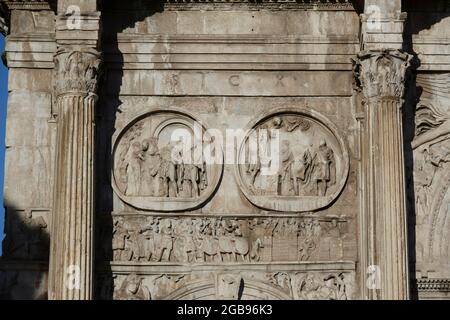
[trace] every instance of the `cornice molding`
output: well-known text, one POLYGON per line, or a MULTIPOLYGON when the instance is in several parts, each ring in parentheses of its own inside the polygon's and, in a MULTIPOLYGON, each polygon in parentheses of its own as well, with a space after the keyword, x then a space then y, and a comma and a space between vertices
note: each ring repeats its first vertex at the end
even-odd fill
POLYGON ((427 291, 450 292, 450 279, 418 279, 417 282, 417 289, 420 291, 427 291))
POLYGON ((0 0, 0 33, 7 36, 9 29, 9 16, 11 10, 27 10, 31 11, 38 10, 55 10, 57 0, 0 0))
POLYGON ((226 1, 222 0, 163 0, 165 10, 175 10, 179 11, 188 10, 234 10, 238 9, 253 10, 258 10, 262 9, 271 10, 354 10, 353 4, 348 0, 341 1, 337 0, 230 0, 226 1))
POLYGON ((9 10, 51 10, 56 4, 56 0, 0 0, 0 2, 6 6, 9 10))

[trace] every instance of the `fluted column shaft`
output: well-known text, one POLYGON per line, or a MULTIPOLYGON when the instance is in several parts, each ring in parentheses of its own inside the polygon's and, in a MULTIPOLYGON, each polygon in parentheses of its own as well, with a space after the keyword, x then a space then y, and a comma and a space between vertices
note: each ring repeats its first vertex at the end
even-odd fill
POLYGON ((375 242, 376 251, 375 264, 380 266, 381 278, 380 299, 408 299, 408 279, 406 228, 405 189, 403 145, 401 103, 397 99, 382 98, 369 102, 367 111, 371 138, 371 148, 374 158, 371 164, 370 169, 373 174, 374 192, 374 213, 375 242))
POLYGON ((410 56, 397 50, 376 50, 360 53, 355 64, 355 71, 358 84, 364 96, 365 114, 365 153, 362 159, 366 185, 364 186, 365 194, 364 201, 367 202, 365 215, 367 223, 369 260, 367 264, 374 266, 381 272, 375 276, 380 278, 380 283, 374 283, 375 287, 367 288, 375 291, 368 294, 371 299, 409 299, 409 285, 407 245, 407 234, 403 142, 402 109, 406 70, 409 66, 410 56))
POLYGON ((56 299, 83 300, 92 299, 93 294, 94 224, 94 116, 97 97, 95 93, 96 89, 98 68, 100 62, 98 53, 92 49, 76 49, 64 48, 58 53, 55 60, 57 67, 55 73, 57 96, 58 128, 56 152, 56 164, 54 192, 49 280, 49 299, 56 299))

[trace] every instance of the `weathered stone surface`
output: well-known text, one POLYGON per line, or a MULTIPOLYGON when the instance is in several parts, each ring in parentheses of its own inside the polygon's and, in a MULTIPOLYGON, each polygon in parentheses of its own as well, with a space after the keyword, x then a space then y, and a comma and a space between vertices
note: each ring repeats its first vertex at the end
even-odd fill
POLYGON ((336 299, 449 299, 450 161, 450 58, 448 26, 450 17, 448 1, 365 1, 228 1, 212 0, 200 1, 44 0, 34 1, 0 0, 0 32, 6 34, 5 62, 9 68, 5 178, 6 234, 0 266, 0 297, 8 299, 336 299))

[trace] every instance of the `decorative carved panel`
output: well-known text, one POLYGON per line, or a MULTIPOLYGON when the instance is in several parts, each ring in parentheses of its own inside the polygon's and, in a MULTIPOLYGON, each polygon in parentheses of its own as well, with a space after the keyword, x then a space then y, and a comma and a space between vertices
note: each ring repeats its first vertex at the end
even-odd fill
POLYGON ((119 135, 115 143, 113 153, 113 187, 118 196, 125 202, 137 208, 148 210, 164 212, 187 210, 198 208, 209 199, 218 185, 222 171, 222 152, 208 135, 205 128, 191 116, 178 111, 153 111, 139 117, 126 126, 119 135))
POLYGON ((206 300, 210 299, 245 300, 265 299, 278 300, 348 300, 353 298, 354 284, 354 273, 348 270, 330 271, 320 271, 302 272, 291 270, 276 272, 252 271, 222 271, 207 273, 183 273, 167 274, 163 273, 157 274, 139 274, 134 272, 122 274, 114 274, 113 278, 105 275, 98 280, 99 288, 103 299, 140 300, 195 300, 199 299, 206 300))
POLYGON ((248 200, 255 205, 263 209, 288 212, 301 212, 317 210, 327 206, 338 197, 346 182, 349 168, 349 157, 344 141, 339 135, 334 125, 323 116, 312 110, 282 108, 266 114, 254 123, 239 149, 238 155, 239 163, 236 169, 236 175, 239 186, 248 200), (275 158, 276 153, 281 156, 275 158))
POLYGON ((348 258, 351 253, 351 247, 355 240, 348 234, 348 221, 343 218, 333 217, 269 218, 203 217, 178 217, 174 218, 137 215, 118 215, 114 216, 112 229, 104 228, 100 232, 100 243, 104 244, 109 242, 112 236, 112 248, 105 247, 99 248, 99 252, 103 251, 103 259, 119 262, 127 262, 140 264, 157 263, 165 264, 169 263, 194 264, 240 263, 249 264, 257 263, 262 264, 277 261, 339 261, 348 258))
POLYGON ((422 94, 419 102, 416 107, 415 120, 415 136, 412 145, 414 161, 414 178, 416 237, 416 249, 417 271, 427 278, 450 278, 449 266, 450 250, 450 221, 449 217, 450 189, 450 128, 449 103, 450 99, 449 88, 450 78, 448 74, 436 75, 430 75, 418 74, 417 79, 418 86, 422 89, 422 94))

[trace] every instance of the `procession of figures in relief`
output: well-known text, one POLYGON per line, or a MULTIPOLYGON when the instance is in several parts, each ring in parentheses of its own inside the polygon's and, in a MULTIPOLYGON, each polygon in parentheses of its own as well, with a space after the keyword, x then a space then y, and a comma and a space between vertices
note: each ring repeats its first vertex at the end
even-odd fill
POLYGON ((246 184, 255 195, 298 196, 321 197, 328 195, 336 182, 337 161, 335 152, 330 144, 330 136, 319 125, 303 116, 286 114, 272 117, 256 127, 245 142, 245 149, 241 156, 245 158, 245 164, 240 168, 246 184), (265 174, 263 168, 271 168, 265 174), (279 154, 278 158, 274 158, 273 154, 279 154))
POLYGON ((212 145, 210 140, 204 140, 202 133, 198 139, 194 134, 192 121, 180 124, 175 121, 161 128, 154 128, 164 122, 164 116, 154 116, 140 121, 127 130, 121 139, 117 153, 116 168, 117 183, 121 192, 126 196, 135 197, 190 198, 199 198, 208 187, 210 179, 210 172, 204 154, 206 149, 209 153, 212 145))
POLYGON ((308 261, 312 259, 330 260, 331 259, 343 259, 345 246, 353 240, 346 235, 347 221, 336 218, 331 218, 326 220, 314 218, 251 218, 247 219, 228 217, 190 217, 178 218, 146 216, 118 216, 114 218, 112 230, 102 232, 102 241, 107 241, 109 232, 112 232, 112 257, 105 253, 105 257, 117 261, 154 262, 207 263, 227 262, 240 263, 250 263, 276 261, 308 261))

